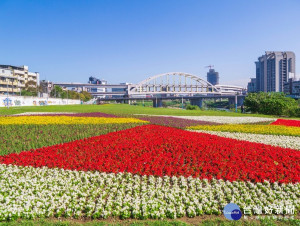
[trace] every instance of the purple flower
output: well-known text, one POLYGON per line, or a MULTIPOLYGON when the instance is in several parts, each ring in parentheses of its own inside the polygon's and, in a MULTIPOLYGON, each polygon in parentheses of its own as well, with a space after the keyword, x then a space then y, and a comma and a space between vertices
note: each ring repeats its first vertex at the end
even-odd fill
POLYGON ((203 121, 196 120, 186 119, 171 117, 150 116, 145 116, 141 117, 137 117, 142 120, 148 121, 152 124, 168 126, 170 127, 185 128, 190 126, 201 125, 216 125, 220 124, 218 123, 203 121))

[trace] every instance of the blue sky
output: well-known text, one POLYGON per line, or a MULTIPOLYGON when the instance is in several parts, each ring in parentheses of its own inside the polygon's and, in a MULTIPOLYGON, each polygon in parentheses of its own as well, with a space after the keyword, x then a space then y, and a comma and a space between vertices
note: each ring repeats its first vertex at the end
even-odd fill
POLYGON ((206 79, 207 65, 212 64, 220 74, 220 83, 246 86, 250 77, 255 77, 255 66, 254 61, 267 50, 294 51, 296 55, 296 74, 300 74, 300 63, 299 59, 300 55, 300 0, 250 0, 246 1, 218 0, 126 0, 122 1, 110 0, 0 0, 0 64, 23 65, 28 65, 30 70, 40 72, 41 78, 53 81, 70 82, 86 82, 89 76, 95 76, 106 80, 110 83, 129 82, 136 83, 150 76, 166 72, 179 71, 191 73, 206 79))

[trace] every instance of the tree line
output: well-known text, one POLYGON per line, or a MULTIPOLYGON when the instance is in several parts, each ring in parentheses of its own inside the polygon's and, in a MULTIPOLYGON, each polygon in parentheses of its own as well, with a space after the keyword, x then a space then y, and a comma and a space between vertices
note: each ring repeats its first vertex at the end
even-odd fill
MULTIPOLYGON (((50 93, 50 97, 56 98, 69 99, 79 99, 85 102, 90 100, 92 99, 92 95, 89 93, 85 91, 79 92, 68 90, 63 90, 62 87, 58 86, 54 86, 54 87, 50 93)), ((41 86, 36 86, 36 83, 33 81, 28 81, 25 86, 25 87, 21 92, 21 96, 38 96, 38 93, 43 91, 41 86), (31 86, 34 85, 35 87, 31 86)))

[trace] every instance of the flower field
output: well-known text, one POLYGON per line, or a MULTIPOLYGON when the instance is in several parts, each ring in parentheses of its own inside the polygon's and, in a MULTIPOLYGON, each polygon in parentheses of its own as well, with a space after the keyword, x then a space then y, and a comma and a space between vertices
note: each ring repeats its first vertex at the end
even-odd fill
POLYGON ((16 114, 13 116, 64 116, 81 117, 102 117, 115 118, 119 116, 117 116, 112 114, 108 114, 100 112, 81 113, 77 113, 63 112, 28 112, 26 113, 16 114))
POLYGON ((300 152, 296 150, 288 149, 261 144, 239 141, 232 142, 232 139, 207 134, 195 133, 173 128, 153 125, 147 125, 125 130, 111 133, 104 135, 38 149, 17 154, 13 153, 5 156, 0 156, 0 163, 27 166, 41 167, 46 166, 50 168, 56 167, 73 170, 95 170, 108 173, 129 172, 134 174, 162 176, 188 176, 198 177, 202 179, 223 179, 232 181, 237 180, 248 180, 256 182, 262 182, 266 180, 291 183, 299 181, 300 175, 293 172, 295 170, 300 172, 300 152))
POLYGON ((22 151, 44 147, 52 145, 59 144, 99 135, 107 133, 130 128, 140 125, 145 123, 126 123, 120 124, 79 124, 59 125, 51 124, 47 125, 43 124, 10 125, 0 125, 0 155, 5 155, 11 153, 18 153, 22 151))
POLYGON ((288 120, 282 119, 278 119, 274 122, 270 124, 273 125, 278 125, 291 126, 300 127, 300 120, 288 120))
POLYGON ((86 219, 104 219, 110 217, 144 219, 155 219, 189 217, 205 215, 221 215, 225 205, 231 202, 236 203, 243 211, 247 210, 257 216, 267 209, 273 214, 298 215, 300 208, 300 132, 296 122, 283 124, 278 120, 270 125, 243 125, 243 123, 272 123, 275 119, 243 117, 185 116, 138 116, 138 118, 122 118, 114 115, 96 112, 92 113, 29 113, 25 115, 0 117, 0 221, 21 219, 31 219, 48 217, 86 219), (195 131, 182 130, 187 128, 195 131))
POLYGON ((118 118, 96 117, 87 117, 65 116, 17 116, 14 116, 10 117, 0 117, 0 125, 14 125, 19 124, 17 125, 36 124, 89 124, 112 124, 133 123, 145 123, 145 121, 133 118, 118 118))
POLYGON ((193 130, 198 132, 211 134, 223 137, 231 138, 241 140, 266 144, 288 148, 300 150, 300 137, 298 136, 293 136, 273 135, 256 134, 248 133, 243 133, 231 132, 213 131, 197 130, 193 130))
POLYGON ((165 117, 159 116, 145 116, 138 118, 145 121, 149 121, 152 124, 168 126, 179 128, 183 128, 183 129, 187 127, 199 125, 217 125, 220 123, 206 121, 202 121, 189 119, 174 117, 169 117, 163 116, 165 117))
MULTIPOLYGON (((223 124, 248 124, 253 123, 251 124, 258 123, 268 123, 272 122, 276 120, 275 118, 271 118, 255 117, 240 117, 220 116, 170 116, 174 118, 175 118, 191 120, 199 121, 203 121, 212 123, 223 124)), ((169 116, 162 116, 162 115, 159 117, 171 117, 169 116)))
POLYGON ((241 133, 262 134, 276 135, 293 136, 300 136, 300 127, 292 127, 277 125, 239 125, 230 124, 226 125, 214 125, 210 126, 204 125, 200 125, 188 127, 188 129, 195 130, 203 130, 214 131, 235 132, 241 133))
POLYGON ((274 211, 282 206, 281 212, 288 214, 291 208, 286 207, 299 207, 299 196, 300 184, 282 184, 265 182, 259 183, 236 181, 232 182, 214 179, 210 181, 189 177, 160 177, 135 175, 128 173, 113 173, 74 171, 56 168, 50 169, 46 167, 38 168, 7 165, 0 165, 0 179, 1 183, 0 198, 0 220, 11 220, 20 218, 31 219, 38 217, 68 217, 79 218, 83 217, 100 218, 106 218, 114 216, 124 219, 128 218, 145 219, 177 218, 184 216, 190 217, 215 214, 220 215, 223 207, 230 202, 236 203, 243 209, 252 206, 252 214, 260 213, 266 207, 274 206, 274 211))

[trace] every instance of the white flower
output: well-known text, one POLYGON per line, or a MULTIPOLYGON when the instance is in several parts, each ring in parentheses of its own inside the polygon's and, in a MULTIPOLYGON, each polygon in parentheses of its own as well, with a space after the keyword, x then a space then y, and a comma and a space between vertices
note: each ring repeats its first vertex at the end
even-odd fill
POLYGON ((158 219, 169 218, 174 218, 185 216, 191 217, 204 214, 220 214, 227 203, 234 202, 242 208, 249 206, 293 205, 299 209, 300 184, 282 184, 265 182, 261 183, 243 182, 232 182, 220 180, 201 180, 197 178, 173 177, 167 177, 141 176, 124 173, 115 174, 111 173, 88 172, 57 169, 24 167, 0 164, 0 220, 10 220, 19 218, 30 219, 38 217, 82 217, 105 218, 115 215, 124 218, 132 217, 137 218, 154 218, 158 219))

